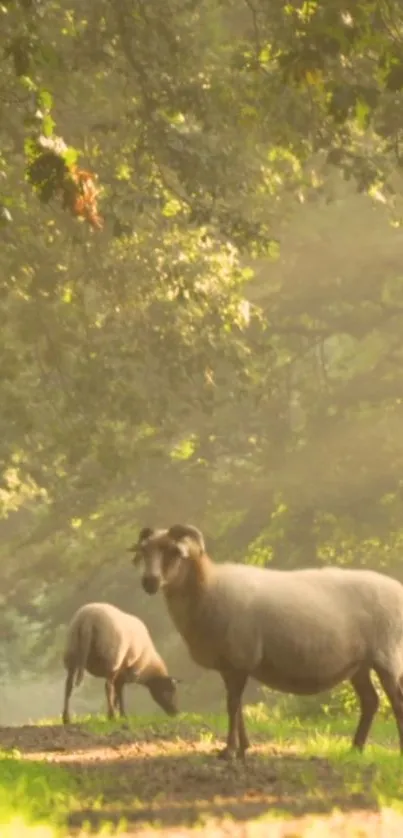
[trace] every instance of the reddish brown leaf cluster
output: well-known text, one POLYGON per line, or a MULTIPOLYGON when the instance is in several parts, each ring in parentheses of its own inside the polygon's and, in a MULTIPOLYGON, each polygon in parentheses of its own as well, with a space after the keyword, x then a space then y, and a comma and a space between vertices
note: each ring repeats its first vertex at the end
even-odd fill
POLYGON ((63 153, 68 149, 60 138, 50 138, 40 137, 37 143, 37 153, 27 170, 28 179, 35 188, 41 201, 48 203, 52 198, 57 197, 61 198, 63 208, 68 210, 76 217, 84 218, 95 229, 103 229, 103 220, 98 211, 97 201, 100 191, 96 183, 97 176, 91 172, 81 169, 73 163, 69 164, 66 160, 63 153))
POLYGON ((62 188, 63 196, 63 207, 69 209, 75 216, 85 218, 91 225, 94 229, 102 229, 103 225, 103 218, 98 214, 97 199, 100 191, 96 184, 96 175, 72 165, 66 174, 62 188))

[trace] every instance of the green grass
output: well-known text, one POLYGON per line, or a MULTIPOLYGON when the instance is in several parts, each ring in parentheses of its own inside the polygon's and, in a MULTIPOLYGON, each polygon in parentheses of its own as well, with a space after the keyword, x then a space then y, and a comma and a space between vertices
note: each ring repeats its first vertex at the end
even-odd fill
POLYGON ((40 838, 52 837, 61 831, 69 805, 73 800, 77 790, 73 778, 61 766, 24 761, 18 752, 0 752, 0 822, 2 838, 21 838, 25 835, 40 838))
MULTIPOLYGON (((366 751, 361 755, 350 751, 350 740, 356 721, 356 714, 329 720, 285 719, 271 713, 262 705, 246 708, 248 732, 254 746, 245 764, 228 765, 215 759, 211 749, 226 736, 226 716, 183 714, 172 722, 164 716, 129 719, 129 728, 97 717, 80 719, 85 738, 79 757, 61 764, 53 754, 49 763, 32 755, 25 760, 23 743, 20 752, 0 752, 0 838, 55 838, 66 833, 68 818, 79 829, 88 821, 96 831, 108 820, 116 825, 127 820, 146 825, 185 825, 198 828, 211 817, 224 818, 227 814, 248 822, 283 817, 298 817, 306 813, 329 814, 335 809, 363 808, 369 811, 391 808, 403 812, 402 777, 403 760, 397 749, 397 734, 394 722, 380 718, 374 725, 366 751), (90 756, 96 747, 99 753, 96 759, 90 756)), ((67 737, 62 756, 68 754, 70 740, 75 734, 59 728, 61 736, 67 737)), ((36 731, 40 751, 41 730, 54 721, 43 722, 36 731)))

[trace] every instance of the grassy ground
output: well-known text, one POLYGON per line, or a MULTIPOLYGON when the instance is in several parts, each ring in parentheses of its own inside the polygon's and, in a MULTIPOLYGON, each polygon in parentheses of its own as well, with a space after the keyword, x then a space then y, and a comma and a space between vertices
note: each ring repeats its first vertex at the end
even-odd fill
POLYGON ((397 737, 393 722, 379 720, 374 726, 369 747, 363 756, 350 753, 349 742, 356 718, 321 721, 270 719, 266 708, 259 706, 247 708, 248 724, 253 746, 244 763, 227 764, 216 759, 214 752, 225 734, 226 717, 184 715, 172 722, 163 717, 151 719, 132 718, 126 726, 97 719, 85 719, 67 729, 56 723, 0 729, 0 831, 2 838, 29 838, 53 838, 58 835, 82 835, 87 831, 105 831, 105 824, 119 836, 141 835, 150 831, 168 836, 207 835, 217 838, 225 835, 312 838, 337 835, 394 838, 403 836, 403 799, 402 760, 397 750, 397 737))

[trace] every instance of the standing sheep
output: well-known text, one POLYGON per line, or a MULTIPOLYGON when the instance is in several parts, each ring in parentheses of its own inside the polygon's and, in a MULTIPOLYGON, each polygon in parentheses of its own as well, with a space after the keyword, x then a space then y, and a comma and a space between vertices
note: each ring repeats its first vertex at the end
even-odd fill
POLYGON ((216 564, 207 556, 202 533, 193 526, 176 525, 168 529, 143 529, 135 546, 133 564, 143 562, 142 587, 150 596, 162 588, 169 612, 194 661, 203 667, 218 671, 223 678, 226 690, 229 725, 226 748, 219 754, 227 758, 235 754, 242 758, 249 745, 242 713, 242 695, 249 676, 273 689, 297 695, 313 695, 332 688, 347 679, 352 683, 360 705, 360 717, 352 745, 362 751, 379 703, 370 675, 371 670, 375 671, 390 702, 398 727, 400 748, 403 753, 403 586, 396 580, 369 570, 342 569, 335 567, 282 571, 232 563, 216 564))
POLYGON ((178 712, 177 703, 176 680, 168 675, 166 665, 156 650, 147 628, 141 620, 108 603, 89 603, 78 609, 69 624, 63 660, 67 673, 62 720, 64 724, 70 724, 69 702, 75 680, 76 687, 80 684, 86 669, 92 676, 106 678, 105 688, 107 703, 108 717, 113 719, 118 708, 121 716, 126 716, 123 700, 123 688, 125 683, 137 683, 146 686, 154 699, 168 715, 174 715, 178 712))

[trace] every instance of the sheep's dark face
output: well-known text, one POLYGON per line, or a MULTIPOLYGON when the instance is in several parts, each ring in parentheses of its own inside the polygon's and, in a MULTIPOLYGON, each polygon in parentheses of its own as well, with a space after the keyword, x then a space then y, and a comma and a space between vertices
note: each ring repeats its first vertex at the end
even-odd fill
POLYGON ((179 712, 178 707, 177 687, 176 689, 177 680, 169 676, 163 676, 154 678, 146 684, 154 700, 168 715, 173 716, 179 712))
POLYGON ((145 592, 150 595, 155 594, 162 587, 172 587, 181 583, 189 561, 204 552, 204 544, 203 537, 197 529, 191 526, 176 525, 167 530, 153 530, 146 528, 141 531, 138 542, 132 549, 135 554, 133 564, 143 563, 142 585, 145 592))
POLYGON ((179 574, 182 562, 187 559, 187 553, 185 545, 175 543, 166 536, 153 543, 150 539, 150 543, 146 545, 143 551, 144 570, 142 578, 142 585, 145 592, 151 595, 155 594, 161 587, 172 585, 179 574))

